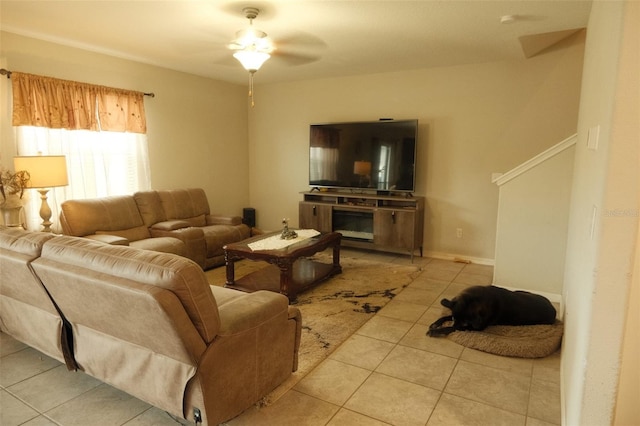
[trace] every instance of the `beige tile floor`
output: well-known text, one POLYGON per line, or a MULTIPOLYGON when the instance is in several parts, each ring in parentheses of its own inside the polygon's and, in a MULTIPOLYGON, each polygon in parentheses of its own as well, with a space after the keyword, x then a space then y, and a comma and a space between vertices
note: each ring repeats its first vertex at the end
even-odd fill
MULTIPOLYGON (((293 388, 269 407, 252 408, 229 422, 228 426, 261 425, 429 425, 517 425, 538 426, 560 424, 560 353, 541 359, 522 359, 501 357, 465 348, 444 338, 425 337, 427 326, 441 315, 439 300, 443 297, 452 297, 468 285, 491 284, 492 267, 473 264, 465 264, 426 258, 415 258, 414 262, 424 269, 414 282, 391 301, 293 388)), ((175 425, 176 421, 160 410, 79 372, 69 373, 64 366, 0 332, 0 426, 89 425, 175 425)), ((407 263, 411 261, 405 256, 385 255, 345 249, 343 255, 407 263)))

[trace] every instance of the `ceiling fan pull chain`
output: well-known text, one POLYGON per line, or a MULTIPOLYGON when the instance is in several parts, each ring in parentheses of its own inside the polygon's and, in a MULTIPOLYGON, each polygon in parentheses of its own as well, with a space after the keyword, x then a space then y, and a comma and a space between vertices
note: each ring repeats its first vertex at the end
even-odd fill
POLYGON ((250 72, 249 79, 249 96, 251 103, 251 107, 254 107, 255 103, 254 102, 254 97, 253 92, 254 94, 253 83, 253 78, 254 72, 250 72))

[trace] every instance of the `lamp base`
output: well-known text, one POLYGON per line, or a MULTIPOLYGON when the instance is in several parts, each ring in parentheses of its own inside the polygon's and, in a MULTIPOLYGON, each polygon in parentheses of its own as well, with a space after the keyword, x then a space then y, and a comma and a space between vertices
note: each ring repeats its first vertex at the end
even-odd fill
POLYGON ((49 221, 52 215, 52 212, 47 202, 47 194, 50 189, 37 189, 41 196, 41 202, 42 200, 40 211, 40 216, 43 220, 42 225, 43 227, 42 232, 52 232, 51 228, 52 222, 49 221))

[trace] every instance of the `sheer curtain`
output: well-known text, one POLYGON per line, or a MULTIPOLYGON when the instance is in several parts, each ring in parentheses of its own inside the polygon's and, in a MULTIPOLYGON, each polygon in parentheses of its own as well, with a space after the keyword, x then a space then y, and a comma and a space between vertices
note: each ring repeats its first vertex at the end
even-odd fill
POLYGON ((337 181, 337 166, 339 159, 340 134, 337 130, 312 126, 310 132, 310 165, 309 176, 311 182, 333 182, 337 181))
MULTIPOLYGON (((65 187, 53 188, 48 192, 48 203, 52 211, 53 231, 60 232, 58 217, 60 204, 67 199, 91 198, 112 195, 131 194, 136 191, 150 189, 150 173, 143 99, 143 93, 14 72, 12 76, 13 104, 13 122, 18 155, 66 155, 69 185, 65 187)), ((39 230, 41 221, 39 213, 41 203, 38 192, 32 189, 25 205, 27 229, 39 230)))
MULTIPOLYGON (((66 155, 69 186, 53 188, 48 192, 48 203, 52 211, 53 230, 60 233, 58 220, 60 203, 68 199, 92 198, 113 195, 131 194, 137 191, 150 189, 150 171, 148 158, 147 139, 145 134, 117 132, 98 132, 82 130, 49 129, 30 126, 15 127, 16 140, 18 144, 18 155, 66 155)), ((30 189, 25 207, 27 229, 39 230, 41 221, 39 211, 41 203, 39 193, 34 189, 30 189)))
POLYGON ((337 166, 339 159, 339 150, 336 148, 310 147, 310 182, 333 181, 337 181, 337 166))

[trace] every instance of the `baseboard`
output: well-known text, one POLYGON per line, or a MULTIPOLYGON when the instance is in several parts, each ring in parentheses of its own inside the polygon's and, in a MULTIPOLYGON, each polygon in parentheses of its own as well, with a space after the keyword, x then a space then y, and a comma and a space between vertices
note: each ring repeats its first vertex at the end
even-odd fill
POLYGON ((458 261, 466 263, 471 263, 492 266, 496 263, 494 259, 481 258, 457 254, 438 252, 428 251, 424 251, 424 257, 428 257, 436 259, 454 261, 458 261))

